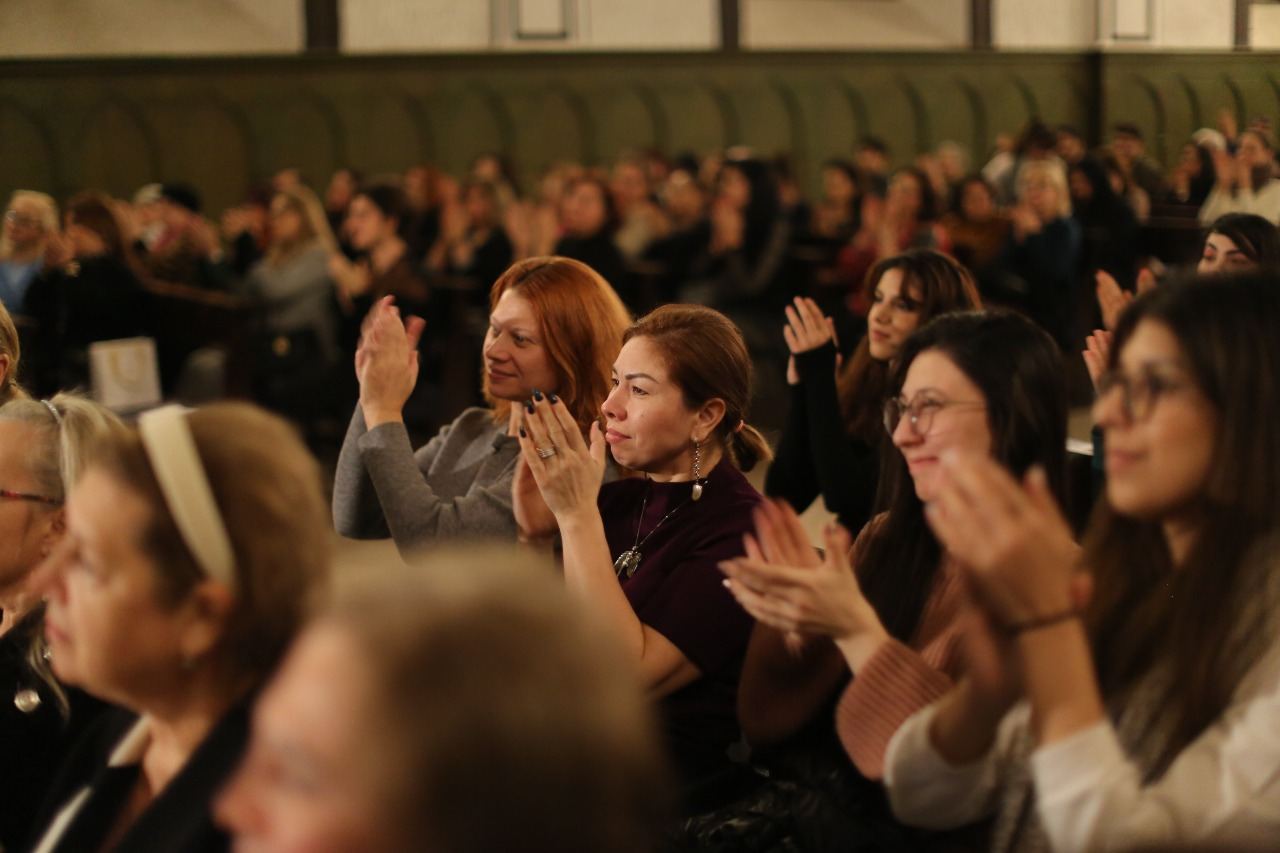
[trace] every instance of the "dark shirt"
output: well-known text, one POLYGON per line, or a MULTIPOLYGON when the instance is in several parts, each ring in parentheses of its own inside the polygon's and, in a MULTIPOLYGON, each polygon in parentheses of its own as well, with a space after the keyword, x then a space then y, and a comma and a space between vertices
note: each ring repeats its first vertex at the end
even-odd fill
MULTIPOLYGON (((142 811, 112 849, 113 853, 219 853, 229 849, 229 837, 214 825, 211 810, 215 798, 236 767, 248 742, 250 699, 231 708, 204 739, 181 769, 142 811)), ((101 849, 137 781, 138 765, 108 766, 109 758, 139 719, 135 714, 121 710, 103 714, 79 744, 57 777, 40 825, 44 832, 64 806, 88 785, 91 792, 53 849, 56 853, 73 853, 101 849)))
POLYGON ((795 357, 801 382, 792 388, 788 418, 777 448, 777 454, 766 476, 765 494, 784 499, 798 512, 803 512, 821 494, 826 508, 837 516, 839 522, 855 536, 869 520, 874 509, 880 463, 878 447, 849 434, 839 404, 835 376, 835 346, 829 344, 795 357))
POLYGON ((632 305, 630 281, 626 271, 625 262, 622 255, 607 232, 602 230, 594 235, 585 238, 566 236, 560 239, 554 249, 554 254, 577 260, 590 266, 610 284, 629 307, 632 305))
POLYGON ((691 502, 691 482, 662 484, 645 479, 625 479, 604 485, 598 499, 612 558, 634 546, 639 522, 642 559, 636 572, 622 587, 640 620, 672 642, 702 672, 700 678, 662 699, 660 710, 669 748, 687 783, 712 776, 729 766, 728 747, 739 739, 736 711, 737 685, 753 621, 724 587, 717 563, 743 554, 743 535, 752 530, 752 510, 762 498, 735 467, 725 460, 708 475, 701 500, 691 502), (677 506, 681 507, 655 530, 660 520, 677 506), (639 516, 647 494, 643 521, 639 516))
POLYGON ((68 708, 65 716, 50 684, 33 670, 28 661, 29 653, 43 626, 41 608, 27 615, 0 639, 0 850, 16 851, 31 832, 36 810, 48 791, 55 772, 79 736, 106 706, 81 691, 64 688, 68 708))

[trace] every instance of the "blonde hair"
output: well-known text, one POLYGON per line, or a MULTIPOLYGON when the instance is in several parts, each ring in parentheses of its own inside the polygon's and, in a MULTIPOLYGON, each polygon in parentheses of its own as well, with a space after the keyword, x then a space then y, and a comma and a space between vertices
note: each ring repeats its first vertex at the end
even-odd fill
POLYGON ((337 252, 337 242, 332 232, 324 207, 314 192, 303 184, 275 192, 272 201, 282 197, 288 207, 299 214, 302 220, 304 235, 297 243, 286 246, 274 241, 269 248, 266 257, 268 263, 276 267, 312 242, 317 242, 330 254, 337 252))
MULTIPOLYGON (((36 207, 39 223, 46 237, 57 232, 59 223, 57 204, 52 197, 42 192, 27 190, 17 190, 11 196, 6 210, 12 210, 17 203, 26 202, 36 207)), ((12 243, 6 233, 0 233, 0 261, 9 258, 13 251, 12 243)))
POLYGON ((16 399, 24 398, 26 394, 16 380, 20 361, 21 350, 20 339, 14 321, 2 302, 0 304, 0 357, 7 357, 8 362, 7 367, 0 369, 0 404, 16 399))
POLYGON ((621 665, 612 636, 569 597, 551 559, 527 551, 494 547, 436 550, 411 558, 411 565, 353 566, 340 573, 342 588, 318 623, 346 635, 366 662, 371 687, 363 742, 381 766, 379 784, 395 849, 435 849, 461 853, 518 849, 527 853, 640 853, 654 849, 655 831, 663 824, 670 786, 650 705, 634 677, 621 665))
POLYGON ((1051 160, 1025 162, 1017 175, 1017 194, 1020 202, 1024 194, 1027 186, 1032 180, 1042 179, 1049 183, 1057 193, 1059 198, 1058 213, 1060 217, 1069 217, 1072 212, 1072 204, 1068 185, 1066 169, 1060 161, 1051 160))
MULTIPOLYGON (((239 683, 248 677, 260 681, 271 672, 307 616, 328 575, 331 546, 328 503, 324 496, 318 466, 288 422, 249 403, 221 402, 200 408, 188 414, 188 423, 202 465, 230 537, 235 560, 236 600, 217 653, 227 677, 239 683)), ((205 575, 183 539, 166 502, 138 433, 131 429, 105 443, 95 463, 142 498, 151 508, 151 521, 142 538, 142 548, 155 565, 160 599, 170 603, 182 601, 205 575)))

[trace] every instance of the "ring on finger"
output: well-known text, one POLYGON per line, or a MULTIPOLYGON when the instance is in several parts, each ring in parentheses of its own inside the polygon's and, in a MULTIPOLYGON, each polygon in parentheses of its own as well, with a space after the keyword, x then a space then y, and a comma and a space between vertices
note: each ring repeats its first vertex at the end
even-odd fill
POLYGON ((545 460, 557 454, 558 452, 557 448, 553 445, 549 446, 535 448, 538 457, 545 460))

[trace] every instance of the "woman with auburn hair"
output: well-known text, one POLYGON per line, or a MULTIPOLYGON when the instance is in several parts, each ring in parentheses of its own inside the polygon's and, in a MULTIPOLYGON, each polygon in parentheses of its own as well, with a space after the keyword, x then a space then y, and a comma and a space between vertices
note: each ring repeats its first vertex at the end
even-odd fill
POLYGON ((255 710, 252 741, 241 769, 220 798, 218 816, 243 848, 265 853, 497 853, 652 853, 670 793, 653 717, 629 671, 618 666, 605 628, 566 594, 551 557, 505 547, 432 550, 430 572, 400 565, 365 566, 338 576, 347 580, 334 600, 300 637, 255 710))
POLYGON ((40 570, 35 587, 46 596, 45 630, 55 676, 121 708, 98 717, 66 761, 51 794, 36 851, 224 851, 229 839, 212 823, 212 800, 245 748, 251 699, 280 661, 327 577, 331 544, 318 468, 291 428, 280 419, 243 403, 218 403, 189 413, 174 405, 142 414, 136 428, 105 439, 66 502, 67 537, 40 570))
POLYGON ((333 385, 331 375, 340 358, 337 305, 333 281, 328 272, 328 260, 338 249, 319 198, 309 189, 301 185, 277 192, 270 204, 270 240, 265 257, 250 270, 242 289, 260 310, 256 332, 255 398, 306 428, 326 412, 333 385))
POLYGON ((968 672, 945 696, 907 721, 889 745, 885 771, 894 810, 904 820, 921 826, 950 827, 995 815, 993 850, 1118 850, 1198 844, 1220 849, 1271 850, 1280 831, 1280 750, 1275 723, 1280 716, 1280 645, 1277 641, 1280 446, 1275 429, 1280 360, 1273 333, 1280 323, 1280 291, 1272 274, 1164 285, 1142 296, 1122 316, 1093 412, 1106 440, 1106 489, 1080 552, 1040 474, 1020 479, 985 460, 958 455, 944 463, 928 519, 938 538, 963 564, 974 594, 965 623, 968 672))
POLYGON ((714 800, 731 765, 726 750, 739 738, 734 701, 751 621, 722 586, 717 563, 741 554, 752 511, 761 498, 742 473, 772 455, 762 435, 746 422, 753 367, 739 329, 720 313, 702 306, 668 305, 651 312, 628 329, 613 365, 612 390, 601 406, 605 425, 594 422, 586 440, 573 413, 558 396, 535 393, 519 422, 521 452, 560 530, 566 584, 614 628, 626 658, 652 696, 660 701, 669 748, 683 776, 686 809, 714 800), (617 466, 644 474, 603 484, 609 452, 617 466))
POLYGON ((787 375, 792 391, 787 423, 777 446, 777 457, 766 475, 765 493, 785 500, 798 512, 803 512, 820 495, 826 508, 849 530, 860 530, 871 516, 877 488, 881 448, 884 443, 881 410, 889 376, 900 349, 914 330, 942 313, 982 307, 971 273, 949 257, 933 250, 917 249, 880 260, 869 271, 863 286, 869 303, 868 330, 847 365, 840 365, 831 319, 823 316, 814 300, 798 296, 786 310, 787 325, 783 329, 791 354, 787 375))
POLYGON ((532 488, 532 482, 518 473, 517 409, 512 404, 539 394, 558 394, 580 433, 587 431, 609 390, 609 370, 630 318, 618 297, 606 281, 587 265, 563 257, 538 257, 515 263, 493 284, 490 294, 490 325, 485 337, 483 389, 489 407, 469 408, 415 453, 403 423, 402 409, 415 384, 417 373, 416 345, 426 325, 419 317, 402 318, 391 298, 380 300, 366 320, 355 367, 362 391, 338 463, 333 505, 335 526, 342 535, 358 538, 393 538, 400 550, 447 538, 515 538, 518 532, 513 506, 512 488, 532 488))
POLYGON ((0 303, 0 405, 14 398, 24 397, 25 393, 17 382, 17 378, 21 352, 20 339, 13 319, 2 303, 0 303))

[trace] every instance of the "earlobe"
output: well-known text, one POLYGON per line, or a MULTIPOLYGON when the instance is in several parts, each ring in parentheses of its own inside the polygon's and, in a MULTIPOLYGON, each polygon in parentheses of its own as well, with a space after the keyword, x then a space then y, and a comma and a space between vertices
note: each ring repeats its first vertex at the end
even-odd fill
POLYGON ((41 558, 46 558, 62 539, 66 531, 66 522, 65 509, 59 507, 51 515, 48 527, 42 541, 40 554, 41 558))
POLYGON ((184 660, 198 660, 208 654, 219 642, 223 635, 235 601, 234 595, 226 585, 212 580, 205 580, 198 584, 191 593, 187 603, 191 613, 191 624, 186 637, 181 644, 184 660))
POLYGON ((696 441, 706 441, 714 432, 725 415, 727 407, 723 399, 713 398, 704 404, 698 414, 692 438, 696 441))

